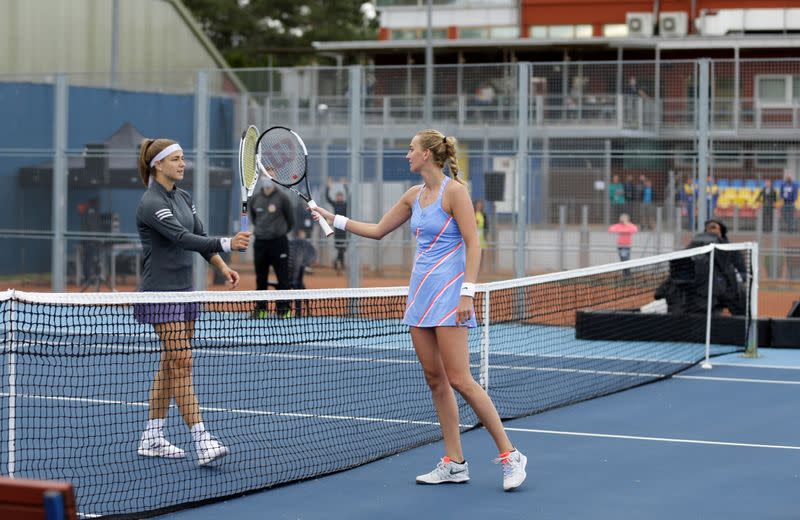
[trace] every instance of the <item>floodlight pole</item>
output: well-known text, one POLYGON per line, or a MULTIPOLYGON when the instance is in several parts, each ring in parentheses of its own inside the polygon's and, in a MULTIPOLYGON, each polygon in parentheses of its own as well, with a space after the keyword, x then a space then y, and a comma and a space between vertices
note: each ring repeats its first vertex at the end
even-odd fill
POLYGON ((697 217, 694 221, 695 225, 692 232, 698 233, 703 231, 705 219, 714 216, 709 214, 710 204, 707 179, 709 172, 709 144, 710 138, 709 115, 709 102, 710 80, 709 71, 710 61, 707 57, 698 61, 698 116, 697 151, 698 156, 697 169, 697 181, 698 191, 694 201, 697 209, 697 217))
POLYGON ((111 43, 111 55, 110 80, 111 88, 117 88, 119 61, 119 0, 113 0, 112 5, 111 43))
POLYGON ((424 120, 429 127, 432 126, 432 108, 433 86, 433 59, 432 26, 432 0, 427 0, 427 24, 426 37, 425 60, 425 73, 426 77, 425 86, 424 115, 424 120))

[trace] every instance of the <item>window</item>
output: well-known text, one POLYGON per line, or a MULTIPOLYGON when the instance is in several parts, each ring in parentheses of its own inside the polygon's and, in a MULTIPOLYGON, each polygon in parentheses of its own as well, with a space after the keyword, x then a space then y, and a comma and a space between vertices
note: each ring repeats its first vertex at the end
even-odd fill
POLYGON ((758 103, 764 105, 785 105, 789 102, 787 94, 789 84, 791 80, 791 76, 756 76, 757 88, 756 90, 758 103))
POLYGON ((712 156, 713 164, 718 167, 739 167, 743 166, 743 158, 740 144, 733 142, 714 142, 712 156))
POLYGON ((488 29, 481 27, 472 27, 468 28, 459 28, 459 37, 465 39, 486 39, 488 36, 488 29))
POLYGON ((537 39, 565 39, 588 38, 593 37, 593 27, 589 24, 582 24, 580 25, 552 25, 548 26, 540 25, 530 26, 528 32, 530 38, 537 39))
POLYGON ((584 24, 580 25, 575 25, 575 38, 593 38, 593 26, 589 24, 584 24))
MULTIPOLYGON (((427 39, 427 29, 392 29, 389 37, 393 40, 404 40, 427 39)), ((434 28, 432 31, 432 39, 447 39, 447 29, 438 29, 434 28)))
POLYGON ((519 31, 518 27, 512 26, 508 26, 504 27, 492 27, 489 29, 490 37, 494 39, 515 38, 519 38, 519 31))
POLYGON ((784 170, 788 165, 788 160, 786 152, 776 151, 778 152, 760 152, 755 155, 755 166, 759 168, 784 170))
POLYGON ((537 39, 547 39, 548 30, 547 26, 529 26, 529 37, 537 39))
POLYGON ((603 36, 611 38, 620 37, 627 37, 629 33, 628 34, 628 29, 627 24, 603 24, 603 36))
POLYGON ((390 34, 392 40, 412 40, 417 39, 417 31, 412 29, 392 29, 390 34))
POLYGON ((574 26, 570 25, 554 25, 549 27, 549 37, 552 39, 570 39, 574 38, 574 26))
POLYGON ((756 94, 758 103, 763 106, 774 106, 782 107, 800 103, 800 76, 794 75, 760 75, 756 77, 756 94))

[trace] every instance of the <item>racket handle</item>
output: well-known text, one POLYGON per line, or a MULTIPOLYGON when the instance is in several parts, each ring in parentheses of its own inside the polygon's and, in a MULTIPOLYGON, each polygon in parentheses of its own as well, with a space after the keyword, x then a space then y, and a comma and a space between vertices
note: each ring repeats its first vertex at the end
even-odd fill
MULTIPOLYGON (((249 229, 249 220, 247 212, 243 212, 240 217, 240 231, 248 231, 249 229)), ((247 250, 245 249, 239 249, 240 252, 244 252, 247 250)))
MULTIPOLYGON (((330 237, 334 232, 330 226, 325 218, 320 215, 320 217, 318 221, 326 237, 330 237)), ((312 209, 316 208, 318 206, 313 199, 308 201, 308 207, 312 209)))

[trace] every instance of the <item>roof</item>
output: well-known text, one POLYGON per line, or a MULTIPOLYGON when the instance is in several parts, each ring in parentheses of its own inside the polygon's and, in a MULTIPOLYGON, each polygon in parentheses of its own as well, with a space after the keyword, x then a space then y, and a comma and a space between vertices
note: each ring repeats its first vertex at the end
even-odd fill
MULTIPOLYGON (((736 35, 720 37, 697 36, 675 37, 650 37, 612 38, 602 37, 582 39, 536 39, 524 38, 502 39, 436 39, 432 41, 433 49, 463 50, 472 49, 501 48, 508 50, 521 49, 531 50, 558 47, 593 47, 665 50, 672 49, 695 49, 792 48, 800 47, 800 35, 788 34, 786 35, 736 35)), ((321 52, 389 52, 401 50, 422 51, 427 48, 427 42, 424 38, 414 40, 369 40, 326 42, 313 42, 314 48, 321 52)))

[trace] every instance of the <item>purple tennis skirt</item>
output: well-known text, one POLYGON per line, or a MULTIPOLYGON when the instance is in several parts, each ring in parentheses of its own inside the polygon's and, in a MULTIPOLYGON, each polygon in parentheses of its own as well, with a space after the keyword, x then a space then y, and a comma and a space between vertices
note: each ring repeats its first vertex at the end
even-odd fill
POLYGON ((134 317, 140 323, 153 324, 157 323, 180 322, 193 321, 198 318, 200 305, 199 303, 192 302, 188 303, 146 303, 134 304, 134 317))

